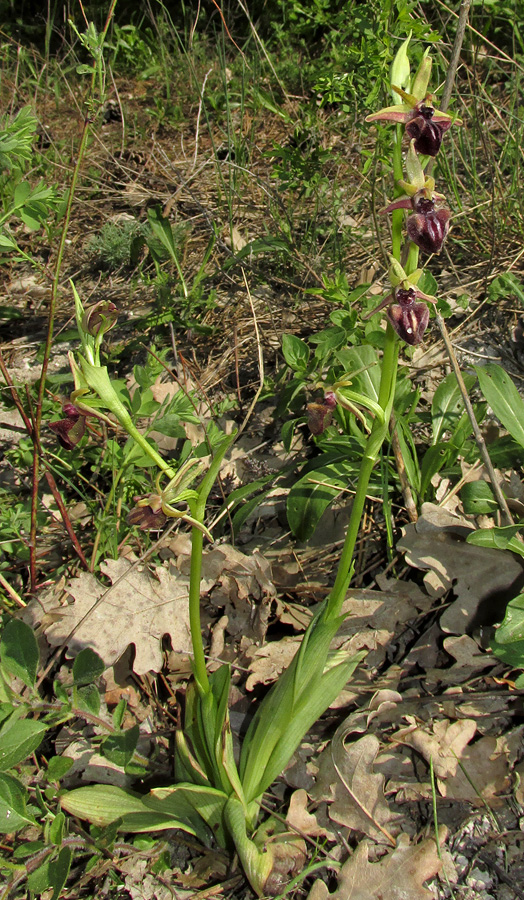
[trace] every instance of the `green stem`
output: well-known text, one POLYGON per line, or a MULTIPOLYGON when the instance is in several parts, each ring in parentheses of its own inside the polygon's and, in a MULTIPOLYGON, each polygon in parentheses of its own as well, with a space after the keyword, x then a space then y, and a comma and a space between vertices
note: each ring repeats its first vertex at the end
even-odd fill
POLYGON ((366 443, 366 448, 362 459, 358 477, 357 488, 351 510, 350 518, 334 585, 328 597, 325 618, 330 619, 339 615, 350 580, 353 557, 367 494, 371 474, 379 455, 383 443, 387 435, 389 421, 391 414, 395 390, 398 353, 398 342, 397 337, 390 323, 388 322, 383 356, 381 378, 379 393, 379 404, 385 414, 383 423, 376 418, 366 443))
POLYGON ((192 539, 189 594, 189 610, 190 630, 193 652, 193 673, 200 695, 208 694, 211 690, 206 668, 206 663, 202 639, 200 608, 201 576, 203 545, 203 534, 198 528, 192 527, 192 539))

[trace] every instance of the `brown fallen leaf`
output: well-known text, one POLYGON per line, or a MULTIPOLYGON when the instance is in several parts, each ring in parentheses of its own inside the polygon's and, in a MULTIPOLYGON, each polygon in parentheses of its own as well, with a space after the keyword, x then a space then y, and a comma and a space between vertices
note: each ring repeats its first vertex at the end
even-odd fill
POLYGON ((319 759, 319 769, 315 787, 310 794, 315 801, 324 800, 329 804, 328 812, 331 820, 367 835, 375 840, 394 842, 394 836, 400 829, 401 816, 391 810, 384 795, 384 775, 373 771, 373 764, 380 748, 380 742, 373 734, 367 734, 353 743, 347 745, 343 742, 348 732, 339 729, 332 742, 323 752, 319 759))
MULTIPOLYGON (((435 840, 428 839, 417 845, 411 845, 409 836, 402 834, 398 839, 396 848, 375 863, 370 863, 368 857, 370 844, 366 841, 362 841, 353 854, 343 865, 338 875, 338 887, 334 893, 330 893, 324 882, 317 880, 308 896, 308 900, 379 900, 435 900, 433 892, 424 887, 424 883, 438 873, 442 865, 435 840)), ((444 831, 439 840, 444 840, 445 836, 444 831)))
POLYGON ((455 775, 467 744, 471 741, 475 734, 477 729, 475 721, 465 719, 452 722, 446 719, 433 722, 431 726, 421 726, 414 724, 395 733, 392 740, 409 746, 418 751, 428 763, 432 760, 435 773, 438 779, 445 779, 449 776, 455 775))
POLYGON ((470 523, 441 509, 433 504, 425 503, 422 507, 422 514, 416 524, 406 526, 396 548, 405 552, 407 562, 414 567, 427 571, 424 580, 428 593, 434 597, 439 597, 452 587, 457 599, 446 610, 441 617, 440 624, 444 631, 454 634, 462 634, 474 625, 497 620, 504 597, 510 598, 518 593, 516 585, 521 583, 524 573, 522 562, 514 553, 467 544, 465 538, 472 530, 470 523))
POLYGON ((288 811, 286 817, 286 823, 292 829, 296 829, 300 834, 315 838, 320 837, 325 837, 329 840, 333 841, 337 838, 332 830, 326 829, 318 820, 317 815, 311 813, 307 810, 308 800, 308 795, 305 789, 299 789, 294 791, 290 799, 288 811))
POLYGON ((68 590, 73 602, 59 607, 51 595, 40 598, 39 604, 32 605, 31 614, 35 622, 42 617, 42 606, 53 621, 45 630, 48 641, 55 646, 62 644, 74 628, 79 625, 67 645, 69 654, 74 656, 85 647, 90 647, 101 657, 107 667, 113 666, 131 643, 135 646, 134 672, 138 674, 161 670, 163 662, 161 643, 164 634, 170 635, 173 651, 191 654, 188 602, 188 579, 180 575, 176 570, 170 571, 165 567, 156 567, 153 575, 146 569, 135 569, 129 573, 132 564, 123 558, 116 560, 106 560, 101 565, 102 572, 110 578, 114 586, 108 589, 89 573, 83 573, 71 581, 68 590))
POLYGON ((511 765, 514 754, 515 745, 521 745, 522 737, 522 726, 507 734, 499 737, 485 736, 466 749, 462 757, 460 766, 452 777, 439 784, 439 788, 443 796, 449 799, 469 802, 475 806, 482 807, 486 802, 492 809, 502 805, 505 801, 499 796, 509 791, 511 783, 511 765))

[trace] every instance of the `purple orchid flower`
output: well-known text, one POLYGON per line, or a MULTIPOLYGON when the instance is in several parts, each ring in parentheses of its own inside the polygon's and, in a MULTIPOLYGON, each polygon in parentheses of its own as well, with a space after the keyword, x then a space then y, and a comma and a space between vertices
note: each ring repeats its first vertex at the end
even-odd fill
POLYGON ((395 298, 397 302, 390 306, 387 315, 391 324, 401 339, 410 345, 415 345, 421 342, 425 330, 429 321, 429 309, 425 303, 417 302, 417 291, 413 288, 397 288, 395 292, 395 298))
POLYGON ((66 450, 71 450, 77 445, 84 434, 86 429, 86 418, 75 405, 67 401, 63 406, 63 408, 66 418, 48 424, 51 430, 56 434, 59 442, 66 450))
MULTIPOLYGON (((453 117, 436 109, 431 102, 431 95, 427 94, 422 100, 393 85, 393 90, 401 96, 404 102, 381 110, 367 117, 366 121, 372 122, 379 121, 388 121, 405 125, 406 132, 413 141, 416 152, 433 157, 437 155, 441 145, 443 136, 453 123, 453 117)), ((455 119, 456 124, 460 124, 461 119, 455 119)))

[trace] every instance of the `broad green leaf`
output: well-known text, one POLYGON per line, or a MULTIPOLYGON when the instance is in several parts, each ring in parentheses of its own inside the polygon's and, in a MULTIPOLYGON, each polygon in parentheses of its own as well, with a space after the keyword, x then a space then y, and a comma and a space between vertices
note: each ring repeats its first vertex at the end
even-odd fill
POLYGON ((5 722, 0 730, 0 771, 5 771, 22 762, 39 746, 47 729, 46 724, 28 719, 16 719, 12 717, 5 722))
MULTIPOLYGON (((444 431, 454 432, 463 414, 464 404, 456 378, 455 373, 450 373, 439 385, 435 392, 432 403, 432 443, 437 445, 444 431)), ((475 383, 475 377, 470 374, 464 374, 464 380, 469 392, 475 383)))
POLYGON ((194 830, 170 814, 159 813, 149 808, 139 794, 116 786, 100 784, 78 788, 59 795, 62 808, 71 814, 102 827, 122 819, 120 830, 139 831, 160 830, 179 827, 194 834, 194 830))
POLYGON ((0 660, 5 670, 13 676, 20 678, 27 686, 34 687, 39 661, 39 652, 36 637, 31 627, 17 618, 10 620, 4 628, 0 644, 0 660))
POLYGON ((54 782, 58 781, 65 776, 72 766, 74 761, 71 757, 63 756, 54 756, 48 761, 47 772, 47 776, 50 781, 54 782))
POLYGON ((465 483, 460 492, 460 496, 463 504, 464 512, 469 515, 491 514, 498 509, 498 504, 494 497, 490 485, 485 480, 478 480, 480 481, 465 483))
POLYGON ((159 788, 154 788, 145 799, 146 804, 157 811, 176 816, 182 814, 185 820, 188 816, 188 807, 192 808, 211 831, 220 845, 224 846, 226 836, 223 827, 223 811, 228 798, 227 794, 214 788, 200 785, 180 784, 171 787, 159 788))
POLYGON ((524 545, 516 536, 521 529, 521 525, 512 526, 496 527, 488 529, 479 529, 470 533, 467 537, 467 542, 478 546, 501 550, 508 549, 524 557, 524 545))
POLYGON ((380 370, 376 349, 366 344, 358 347, 353 347, 341 350, 336 353, 337 358, 344 368, 344 372, 351 381, 351 389, 377 402, 379 394, 380 382, 380 370), (352 374, 358 372, 361 368, 363 371, 351 378, 352 374))
POLYGON ((309 359, 310 352, 308 346, 303 340, 296 336, 291 334, 284 334, 282 340, 282 351, 286 362, 289 367, 295 371, 306 369, 309 359))
POLYGON ((99 714, 101 701, 99 688, 94 684, 87 684, 73 687, 73 702, 75 707, 79 709, 97 716, 99 714))
POLYGON ((520 445, 524 447, 524 402, 508 374, 499 366, 495 364, 489 364, 484 367, 475 367, 482 393, 495 414, 503 425, 511 435, 520 445))
POLYGON ((323 513, 338 494, 342 488, 347 487, 347 478, 340 474, 339 468, 335 465, 329 465, 309 472, 297 481, 290 490, 287 500, 287 516, 289 525, 296 538, 301 541, 307 541, 313 534, 323 513))
POLYGON ((53 889, 51 900, 58 900, 67 880, 71 866, 72 860, 72 851, 70 847, 64 845, 59 852, 57 857, 50 862, 49 867, 49 877, 50 885, 53 889))
POLYGON ((496 635, 492 641, 490 649, 500 660, 512 668, 524 668, 524 640, 520 641, 516 641, 506 644, 497 642, 496 635))
POLYGON ((27 792, 21 783, 16 779, 6 774, 0 774, 0 833, 7 834, 14 832, 31 824, 36 824, 34 819, 26 810, 26 806, 27 792))
POLYGON ((89 684, 95 681, 104 671, 106 667, 102 659, 95 651, 90 648, 85 648, 79 652, 74 661, 73 666, 73 674, 74 684, 79 685, 89 684))
POLYGON ((125 768, 131 761, 135 752, 140 733, 138 724, 136 724, 128 730, 112 734, 103 739, 101 746, 101 751, 103 755, 116 765, 125 768))
POLYGON ((495 640, 498 645, 502 644, 506 645, 511 643, 520 642, 524 642, 524 594, 521 594, 510 601, 506 609, 504 620, 495 632, 495 640))
POLYGON ((31 893, 39 896, 45 892, 51 887, 50 870, 51 861, 48 857, 40 866, 29 873, 27 879, 27 887, 31 893))

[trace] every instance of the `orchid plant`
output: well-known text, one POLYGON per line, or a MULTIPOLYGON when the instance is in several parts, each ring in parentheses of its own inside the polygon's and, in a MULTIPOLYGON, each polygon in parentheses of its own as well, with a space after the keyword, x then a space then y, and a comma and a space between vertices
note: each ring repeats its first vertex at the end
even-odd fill
POLYGON ((392 156, 398 196, 383 210, 392 214, 392 248, 389 272, 390 288, 374 312, 387 309, 386 326, 378 401, 370 401, 351 390, 351 379, 327 387, 322 403, 310 404, 311 430, 320 434, 338 403, 359 415, 359 406, 365 406, 372 416, 347 532, 334 584, 326 600, 319 605, 294 659, 257 708, 236 760, 228 712, 230 669, 226 664, 208 676, 200 620, 200 578, 204 538, 212 539, 204 523, 207 497, 233 437, 224 438, 207 466, 194 458, 175 470, 134 426, 99 357, 103 336, 115 323, 115 309, 107 303, 86 311, 74 290, 82 352, 70 360, 76 386, 64 410, 66 418, 51 425, 64 447, 73 448, 83 434, 88 416, 115 420, 159 468, 156 491, 138 499, 129 521, 143 528, 159 528, 171 517, 183 518, 192 528, 192 552, 189 599, 194 679, 187 689, 184 725, 176 734, 175 781, 171 786, 153 789, 146 796, 114 786, 96 785, 62 793, 63 808, 100 826, 115 822, 124 831, 150 831, 179 827, 202 839, 235 849, 257 896, 275 895, 292 872, 279 870, 281 857, 275 853, 276 831, 268 840, 269 827, 257 830, 264 793, 285 768, 309 728, 331 704, 347 682, 363 654, 342 658, 329 648, 344 617, 342 609, 353 570, 353 558, 370 477, 384 443, 389 439, 395 393, 399 340, 413 346, 422 340, 435 299, 418 287, 423 271, 418 265, 419 253, 439 253, 448 232, 451 213, 443 196, 435 191, 435 181, 424 171, 430 158, 434 158, 453 119, 435 108, 428 90, 432 62, 427 52, 411 81, 408 38, 402 45, 392 65, 391 91, 403 101, 367 117, 369 122, 394 122, 392 156), (404 160, 403 132, 410 139, 404 160))

